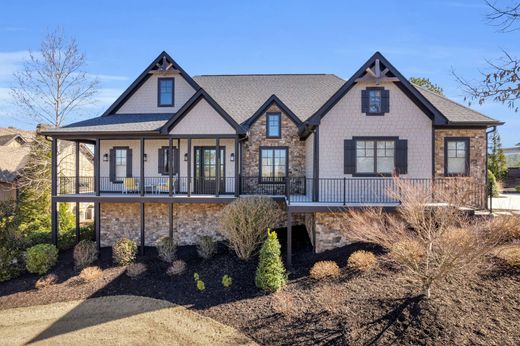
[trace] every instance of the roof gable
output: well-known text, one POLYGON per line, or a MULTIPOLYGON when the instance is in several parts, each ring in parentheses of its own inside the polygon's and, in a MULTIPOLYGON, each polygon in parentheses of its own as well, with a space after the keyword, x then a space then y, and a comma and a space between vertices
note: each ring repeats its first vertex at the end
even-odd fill
POLYGON ((170 55, 163 51, 137 78, 109 108, 104 112, 103 116, 111 115, 117 111, 139 88, 151 76, 150 72, 154 70, 159 70, 161 69, 166 70, 172 68, 180 72, 180 74, 195 91, 199 91, 200 87, 175 61, 170 55))
POLYGON ((367 74, 371 73, 372 69, 378 65, 383 74, 387 74, 406 95, 428 116, 430 117, 435 124, 444 124, 448 122, 445 116, 438 110, 415 88, 411 84, 380 52, 376 52, 373 56, 364 63, 325 104, 305 122, 306 124, 317 125, 321 120, 344 95, 361 79, 367 74))
POLYGON ((163 125, 160 132, 163 134, 167 134, 203 99, 208 102, 209 105, 233 128, 235 129, 238 134, 245 133, 242 127, 227 113, 223 110, 207 92, 203 89, 199 89, 183 106, 180 110, 163 125))
POLYGON ((243 124, 247 129, 262 116, 272 104, 276 104, 283 112, 287 116, 298 126, 302 124, 302 121, 275 95, 270 96, 260 108, 247 120, 243 124))

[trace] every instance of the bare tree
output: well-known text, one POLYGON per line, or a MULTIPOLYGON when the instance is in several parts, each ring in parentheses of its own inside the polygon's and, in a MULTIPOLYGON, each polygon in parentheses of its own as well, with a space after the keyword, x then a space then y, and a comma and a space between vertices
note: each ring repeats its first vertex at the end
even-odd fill
POLYGON ((61 29, 48 34, 41 44, 40 51, 36 53, 30 52, 28 59, 24 62, 23 69, 14 74, 15 82, 11 89, 11 94, 20 111, 20 116, 27 116, 39 123, 45 123, 55 127, 62 126, 68 117, 81 107, 92 102, 97 91, 98 79, 91 79, 83 69, 86 63, 85 55, 78 50, 78 46, 75 39, 66 40, 61 29))
MULTIPOLYGON (((515 102, 520 98, 520 58, 516 57, 504 50, 503 51, 503 57, 494 61, 486 60, 488 66, 487 70, 481 72, 481 80, 476 82, 468 80, 460 76, 453 71, 452 74, 462 87, 470 104, 473 99, 481 104, 488 100, 492 100, 506 104, 517 112, 519 108, 515 106, 515 102)), ((512 32, 520 29, 518 22, 520 19, 520 2, 514 2, 509 6, 498 6, 497 4, 486 1, 490 11, 487 16, 490 23, 498 27, 501 32, 512 32)))
POLYGON ((491 224, 487 222, 478 222, 466 216, 460 207, 464 205, 465 193, 452 193, 456 189, 460 189, 461 182, 454 180, 442 189, 433 190, 431 187, 417 186, 396 178, 395 183, 398 188, 387 193, 402 201, 396 215, 385 212, 377 208, 370 208, 360 211, 351 211, 342 215, 344 234, 348 239, 375 243, 385 248, 388 252, 384 259, 404 268, 404 274, 408 280, 418 286, 426 297, 430 298, 432 286, 440 287, 448 278, 460 275, 466 276, 480 269, 487 255, 491 253, 499 243, 499 234, 491 232, 491 224), (431 199, 435 191, 435 200, 431 199), (446 201, 441 203, 434 201, 446 201))

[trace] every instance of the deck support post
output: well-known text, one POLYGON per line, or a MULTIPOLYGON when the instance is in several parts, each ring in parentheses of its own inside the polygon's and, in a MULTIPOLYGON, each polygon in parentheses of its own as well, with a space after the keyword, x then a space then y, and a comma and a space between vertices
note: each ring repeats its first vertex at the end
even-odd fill
POLYGON ((95 148, 94 161, 94 184, 95 194, 96 196, 100 196, 100 162, 101 156, 100 139, 96 138, 95 148))
MULTIPOLYGON (((76 141, 75 146, 75 193, 78 194, 80 193, 80 175, 79 177, 80 171, 80 143, 76 141)), ((76 202, 75 220, 76 234, 76 243, 80 241, 80 203, 76 202)))
POLYGON ((51 157, 52 155, 51 164, 51 239, 53 244, 57 246, 58 244, 58 230, 59 226, 58 219, 58 213, 57 202, 54 200, 58 193, 58 177, 57 173, 58 153, 58 140, 53 137, 51 147, 51 157))
POLYGON ((140 204, 140 254, 144 256, 145 250, 144 251, 145 246, 145 205, 142 201, 140 204))
POLYGON ((100 216, 101 211, 100 204, 99 202, 95 202, 94 205, 94 223, 95 231, 96 245, 98 252, 101 250, 101 238, 100 240, 101 232, 101 227, 100 223, 101 215, 100 216))
POLYGON ((239 146, 238 137, 239 136, 235 137, 234 146, 234 175, 235 185, 234 189, 235 191, 234 195, 235 197, 239 197, 240 182, 239 161, 239 146))
POLYGON ((319 125, 315 130, 314 134, 313 149, 313 184, 312 188, 313 192, 312 198, 313 202, 318 202, 319 200, 319 125))
POLYGON ((169 173, 168 180, 169 178, 168 185, 168 191, 169 197, 173 197, 173 145, 173 138, 169 136, 168 143, 168 175, 169 173))
POLYGON ((187 188, 187 196, 190 197, 191 197, 191 138, 188 138, 187 159, 187 171, 188 175, 187 188))
POLYGON ((292 213, 289 209, 288 211, 287 228, 287 239, 286 262, 287 268, 288 270, 292 269, 292 213))
POLYGON ((140 140, 140 195, 144 197, 145 191, 145 183, 144 178, 145 180, 144 173, 144 160, 145 142, 143 136, 140 140))
POLYGON ((170 240, 173 240, 173 203, 170 202, 168 205, 168 209, 169 225, 169 234, 170 240))
POLYGON ((221 160, 220 153, 220 138, 217 137, 216 140, 216 177, 215 196, 219 198, 220 188, 221 175, 220 172, 220 164, 221 160))

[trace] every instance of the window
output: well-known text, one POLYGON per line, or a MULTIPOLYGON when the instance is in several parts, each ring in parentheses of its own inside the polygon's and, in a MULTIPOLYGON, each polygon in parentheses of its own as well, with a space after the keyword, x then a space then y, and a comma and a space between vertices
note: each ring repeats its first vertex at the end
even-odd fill
POLYGON ((115 180, 117 181, 121 181, 124 179, 123 178, 127 177, 127 149, 115 149, 115 180))
MULTIPOLYGON (((170 169, 170 162, 169 157, 170 153, 169 148, 168 146, 164 146, 159 149, 158 158, 158 173, 162 174, 163 175, 169 175, 170 169)), ((172 149, 173 153, 172 160, 172 173, 176 174, 175 167, 176 163, 175 162, 176 155, 178 155, 178 151, 174 146, 172 149)))
POLYGON ((469 161, 469 138, 445 138, 445 175, 468 175, 469 161))
POLYGON ((158 107, 170 107, 174 105, 174 78, 158 78, 158 107))
POLYGON ((269 138, 280 138, 281 136, 281 114, 279 113, 267 113, 267 120, 266 124, 267 128, 267 132, 266 136, 269 138))
POLYGON ((382 103, 381 90, 379 89, 369 89, 368 92, 368 99, 369 103, 368 106, 369 110, 368 113, 381 113, 382 111, 382 103))
POLYGON ((395 166, 395 140, 356 140, 356 174, 379 174, 388 175, 393 173, 395 166))
POLYGON ((282 148, 278 147, 265 147, 260 149, 260 181, 264 183, 279 183, 284 182, 287 174, 287 163, 288 149, 285 147, 282 148))

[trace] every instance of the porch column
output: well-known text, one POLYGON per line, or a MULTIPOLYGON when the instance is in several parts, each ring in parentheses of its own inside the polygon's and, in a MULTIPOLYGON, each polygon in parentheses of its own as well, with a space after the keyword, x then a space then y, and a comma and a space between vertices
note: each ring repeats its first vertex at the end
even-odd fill
POLYGON ((168 205, 169 221, 169 235, 170 239, 173 239, 173 203, 170 202, 168 205))
POLYGON ((99 252, 101 248, 100 235, 101 235, 100 228, 101 228, 100 221, 100 203, 95 201, 94 206, 94 223, 95 231, 96 245, 98 252, 99 252))
POLYGON ((145 192, 144 169, 144 155, 145 145, 144 138, 141 138, 140 141, 140 195, 144 197, 145 192))
MULTIPOLYGON (((80 193, 80 178, 79 174, 80 170, 80 143, 76 141, 75 146, 75 193, 78 194, 80 193)), ((80 218, 79 214, 80 204, 79 202, 76 202, 75 220, 76 222, 76 242, 80 242, 80 218)))
POLYGON ((235 171, 234 175, 235 183, 235 197, 239 197, 240 180, 239 163, 239 151, 238 136, 235 137, 234 146, 234 158, 235 156, 234 163, 235 168, 234 166, 235 171))
POLYGON ((100 139, 96 138, 95 146, 94 163, 94 186, 95 194, 96 196, 100 196, 100 158, 101 160, 100 139))
POLYGON ((168 187, 168 191, 169 197, 172 197, 173 193, 173 142, 173 138, 169 136, 168 145, 168 159, 169 175, 168 180, 169 178, 168 187))
POLYGON ((142 201, 140 204, 140 254, 144 256, 145 238, 145 205, 142 201))
POLYGON ((289 209, 288 211, 287 232, 287 243, 286 262, 287 268, 289 271, 292 267, 292 213, 289 209))
POLYGON ((191 197, 191 138, 188 138, 187 143, 188 141, 188 147, 187 152, 188 156, 187 165, 187 171, 188 175, 187 180, 188 178, 187 185, 187 190, 188 188, 187 195, 189 197, 191 197))
POLYGON ((313 183, 312 188, 313 192, 313 196, 312 200, 315 202, 319 201, 319 125, 315 130, 314 134, 313 151, 313 183))
POLYGON ((51 239, 53 244, 57 246, 58 244, 58 229, 59 225, 58 221, 58 217, 57 202, 54 200, 58 193, 58 181, 57 183, 58 176, 57 172, 58 154, 58 141, 56 137, 52 138, 51 151, 51 239))
POLYGON ((219 197, 220 183, 221 178, 220 169, 220 160, 221 162, 220 155, 220 138, 216 138, 216 181, 215 196, 218 197, 219 197))

